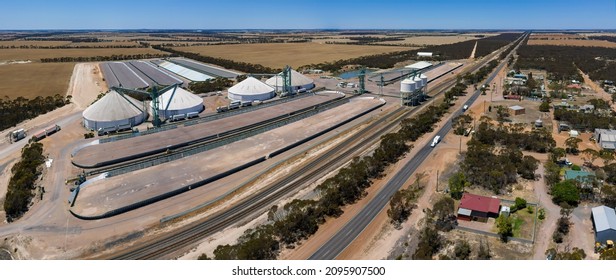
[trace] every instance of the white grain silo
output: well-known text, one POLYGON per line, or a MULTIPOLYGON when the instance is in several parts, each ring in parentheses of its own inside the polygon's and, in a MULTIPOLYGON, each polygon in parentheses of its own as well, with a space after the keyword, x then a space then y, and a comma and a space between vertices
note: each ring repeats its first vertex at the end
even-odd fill
POLYGON ((428 82, 428 79, 426 75, 425 74, 421 74, 420 77, 422 81, 423 86, 426 86, 428 82))
POLYGON ((147 113, 143 109, 142 102, 139 101, 129 96, 121 94, 113 90, 91 105, 83 111, 83 123, 85 127, 91 130, 97 130, 101 128, 105 128, 129 125, 132 127, 141 123, 147 118, 147 113))
POLYGON ((421 89, 424 85, 422 80, 419 76, 415 76, 413 79, 414 81, 417 85, 416 89, 421 89))
POLYGON ((270 99, 275 97, 274 88, 268 85, 253 77, 249 77, 228 89, 228 98, 232 100, 241 101, 261 101, 270 99))
POLYGON ((167 119, 176 115, 180 115, 195 112, 200 113, 204 108, 203 99, 200 97, 178 86, 174 86, 169 88, 158 97, 159 116, 162 118, 167 119))
MULTIPOLYGON (((292 69, 291 70, 291 79, 292 91, 295 92, 299 91, 301 89, 309 90, 315 87, 314 80, 292 69)), ((276 91, 282 91, 283 87, 283 82, 282 73, 277 75, 266 80, 266 84, 276 89, 276 91)))
POLYGON ((400 91, 403 92, 414 92, 416 89, 416 83, 410 78, 406 78, 408 79, 404 79, 401 83, 401 87, 400 91))

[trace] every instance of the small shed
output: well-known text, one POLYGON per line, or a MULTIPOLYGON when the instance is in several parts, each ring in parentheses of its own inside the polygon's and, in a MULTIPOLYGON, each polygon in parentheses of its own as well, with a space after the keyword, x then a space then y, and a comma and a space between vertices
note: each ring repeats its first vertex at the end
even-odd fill
POLYGON ((579 131, 575 130, 570 130, 569 132, 569 136, 572 137, 578 137, 579 135, 579 131))
POLYGON ((502 215, 506 217, 510 215, 511 211, 509 206, 501 206, 500 213, 500 215, 502 215))
POLYGON ((431 52, 417 52, 417 56, 422 57, 432 57, 433 55, 433 53, 431 52))
POLYGON ((519 115, 525 114, 525 108, 521 106, 517 105, 514 105, 509 107, 509 111, 510 115, 514 116, 519 115))
POLYGON ((616 240, 616 213, 614 209, 603 205, 596 207, 592 208, 591 217, 595 234, 595 241, 599 243, 604 244, 608 243, 608 241, 612 241, 616 240))

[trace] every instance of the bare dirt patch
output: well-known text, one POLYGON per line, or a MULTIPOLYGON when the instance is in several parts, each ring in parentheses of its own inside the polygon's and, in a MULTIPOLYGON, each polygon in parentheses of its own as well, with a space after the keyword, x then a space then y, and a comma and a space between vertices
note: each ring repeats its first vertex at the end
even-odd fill
POLYGON ((411 48, 405 47, 377 46, 341 45, 309 43, 280 43, 276 44, 247 44, 176 47, 175 49, 182 51, 197 53, 208 56, 217 57, 239 61, 259 64, 270 67, 280 68, 289 65, 293 67, 298 67, 304 65, 357 57, 367 55, 384 53, 398 51, 408 50, 411 48))

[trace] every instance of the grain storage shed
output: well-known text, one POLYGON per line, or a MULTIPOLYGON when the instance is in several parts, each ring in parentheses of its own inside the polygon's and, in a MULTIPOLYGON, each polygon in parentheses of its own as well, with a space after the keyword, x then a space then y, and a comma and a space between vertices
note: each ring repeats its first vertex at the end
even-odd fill
POLYGON ((274 88, 265 83, 253 77, 249 77, 228 89, 228 98, 232 100, 243 101, 261 101, 273 98, 275 95, 274 88))
MULTIPOLYGON (((292 91, 295 92, 299 91, 301 89, 309 90, 315 87, 314 80, 292 69, 291 70, 291 79, 292 91)), ((277 75, 266 80, 266 84, 276 89, 276 91, 282 91, 284 82, 283 83, 282 73, 277 75)))
POLYGON ((165 90, 158 98, 159 115, 161 118, 168 119, 174 116, 195 112, 200 113, 204 108, 203 99, 200 97, 176 85, 165 90))
POLYGON ((82 115, 83 117, 83 123, 85 127, 91 130, 97 130, 100 128, 104 128, 130 125, 131 127, 141 123, 148 117, 141 102, 129 96, 121 94, 114 90, 112 90, 96 102, 85 109, 82 115))

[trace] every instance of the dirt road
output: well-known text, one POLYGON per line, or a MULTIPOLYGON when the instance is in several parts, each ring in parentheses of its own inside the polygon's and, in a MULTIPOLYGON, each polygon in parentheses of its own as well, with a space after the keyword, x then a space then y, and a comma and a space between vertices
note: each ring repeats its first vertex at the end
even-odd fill
POLYGON ((542 208, 545 209, 545 218, 537 230, 534 250, 533 259, 545 259, 545 251, 549 248, 554 230, 555 230, 557 221, 560 216, 560 207, 554 204, 548 194, 547 184, 543 178, 545 172, 543 164, 540 164, 536 172, 542 179, 535 181, 534 190, 536 196, 542 208))

